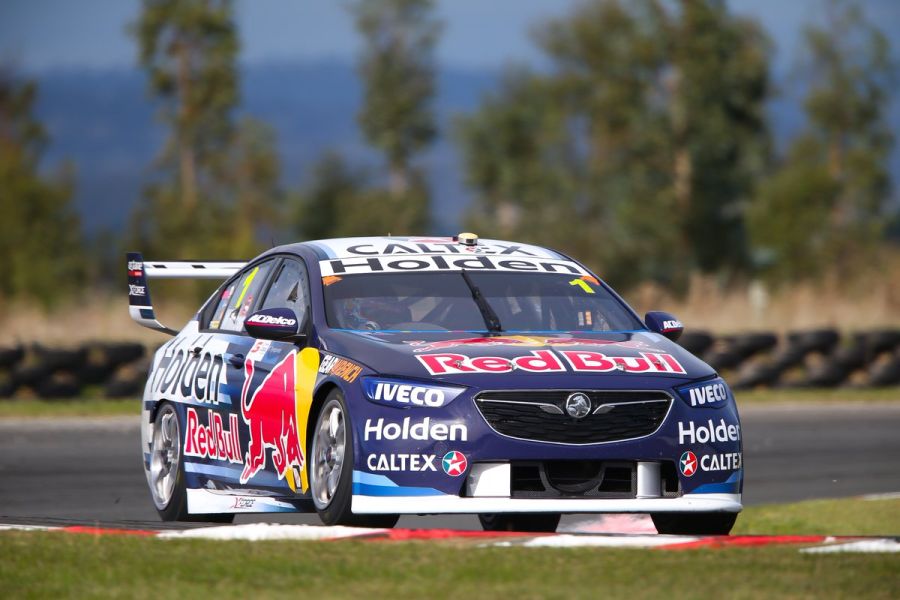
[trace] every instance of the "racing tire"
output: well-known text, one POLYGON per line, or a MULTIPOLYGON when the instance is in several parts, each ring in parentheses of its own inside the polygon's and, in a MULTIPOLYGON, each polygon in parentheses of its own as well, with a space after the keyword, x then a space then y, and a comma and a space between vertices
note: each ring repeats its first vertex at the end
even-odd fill
POLYGON ((15 366, 25 357, 25 349, 20 345, 15 347, 0 347, 0 368, 8 369, 15 366))
POLYGON ((874 355, 884 352, 890 352, 900 346, 900 330, 886 329, 888 330, 878 330, 872 331, 865 335, 867 346, 870 353, 874 355))
POLYGON ((873 366, 870 370, 869 376, 866 385, 871 387, 888 386, 900 383, 900 356, 896 356, 886 362, 873 366))
POLYGON ((790 346, 800 349, 804 354, 815 352, 826 354, 830 353, 840 340, 840 336, 839 332, 833 329, 818 329, 820 330, 797 331, 789 333, 787 337, 790 346))
POLYGON ((232 523, 235 515, 230 513, 198 514, 194 515, 188 514, 188 506, 183 455, 181 451, 183 444, 180 424, 177 412, 172 404, 164 402, 156 412, 150 450, 151 459, 150 470, 151 498, 162 521, 232 523), (157 478, 157 483, 153 483, 153 478, 157 478), (160 477, 165 481, 158 481, 160 477))
POLYGON ((348 412, 342 392, 335 388, 328 395, 317 417, 311 448, 309 466, 310 491, 317 513, 324 524, 376 528, 392 528, 400 518, 398 514, 354 514, 351 509, 353 460, 354 452, 352 429, 347 418, 348 412))
POLYGON ((544 532, 552 533, 556 531, 561 517, 560 513, 508 513, 504 514, 487 513, 477 515, 484 531, 544 532))
POLYGON ((737 518, 737 513, 730 513, 717 512, 713 513, 656 513, 650 516, 659 534, 685 535, 728 535, 733 527, 737 518))
POLYGON ((747 334, 733 336, 732 341, 731 349, 741 355, 745 360, 763 352, 766 352, 776 347, 778 343, 778 337, 773 333, 751 333, 747 334))
POLYGON ((103 349, 106 361, 109 364, 114 368, 134 362, 146 355, 146 349, 141 343, 121 342, 119 343, 108 343, 103 345, 103 349))
POLYGON ((697 356, 701 355, 713 345, 714 341, 713 337, 709 333, 702 331, 689 331, 682 334, 677 343, 687 351, 697 356))
POLYGON ((704 361, 708 363, 712 368, 717 370, 734 369, 739 367, 745 358, 739 353, 729 348, 729 349, 711 351, 711 352, 704 356, 704 361))

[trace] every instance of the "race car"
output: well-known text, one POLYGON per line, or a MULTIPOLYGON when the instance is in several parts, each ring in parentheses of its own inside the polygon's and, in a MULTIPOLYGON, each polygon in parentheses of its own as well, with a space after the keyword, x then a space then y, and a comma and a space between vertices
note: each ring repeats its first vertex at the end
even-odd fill
POLYGON ((174 336, 155 353, 143 396, 141 429, 144 468, 154 504, 163 520, 231 521, 237 513, 316 511, 324 523, 391 528, 402 514, 477 514, 485 530, 553 531, 564 513, 649 513, 660 533, 728 534, 740 509, 743 484, 741 426, 732 391, 713 369, 675 343, 684 328, 674 316, 651 311, 642 319, 604 282, 576 259, 546 248, 461 234, 453 237, 370 237, 311 241, 276 247, 245 263, 147 261, 138 253, 127 254, 130 314, 140 324, 174 336), (160 324, 152 307, 148 279, 156 277, 225 279, 194 316, 178 333, 160 324))

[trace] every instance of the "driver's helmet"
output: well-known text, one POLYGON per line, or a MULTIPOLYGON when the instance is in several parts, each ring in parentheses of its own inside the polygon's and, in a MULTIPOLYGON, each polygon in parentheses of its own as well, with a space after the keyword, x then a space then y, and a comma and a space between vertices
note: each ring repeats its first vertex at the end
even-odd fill
POLYGON ((411 320, 409 309, 395 300, 379 297, 366 297, 362 298, 348 298, 339 302, 339 309, 341 313, 341 321, 346 328, 364 330, 389 329, 394 326, 411 320))

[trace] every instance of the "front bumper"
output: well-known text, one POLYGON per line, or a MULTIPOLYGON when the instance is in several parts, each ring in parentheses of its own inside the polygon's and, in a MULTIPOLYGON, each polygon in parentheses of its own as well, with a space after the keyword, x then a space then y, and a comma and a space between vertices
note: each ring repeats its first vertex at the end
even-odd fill
POLYGON ((742 511, 741 494, 687 494, 678 498, 594 499, 535 499, 491 498, 471 498, 447 495, 422 497, 423 496, 401 497, 353 495, 352 500, 352 511, 356 514, 445 514, 500 513, 645 513, 664 512, 668 513, 713 512, 725 512, 736 513, 742 511))
MULTIPOLYGON (((589 385, 584 388, 604 394, 660 394, 672 400, 660 414, 628 415, 619 423, 609 419, 585 433, 602 436, 585 439, 551 437, 571 425, 552 414, 519 415, 510 410, 488 418, 476 406, 475 390, 440 408, 412 407, 405 409, 376 405, 363 398, 353 405, 356 409, 355 468, 353 475, 352 511, 362 514, 414 514, 508 512, 606 513, 627 512, 740 512, 743 477, 739 418, 733 401, 692 406, 672 388, 636 392, 589 385), (611 428, 614 439, 606 438, 606 423, 617 426, 648 422, 648 429, 634 433, 611 428), (517 420, 528 425, 526 417, 537 423, 524 434, 505 430, 505 426, 517 420), (489 490, 484 488, 482 469, 497 470, 489 490), (568 465, 592 465, 583 473, 566 471, 568 465), (530 475, 524 474, 523 467, 538 465, 530 475), (448 460, 466 465, 460 473, 448 460)), ((493 392, 480 392, 498 402, 516 403, 493 392)), ((556 392, 562 385, 537 391, 556 392)), ((660 402, 654 397, 641 402, 660 402)))

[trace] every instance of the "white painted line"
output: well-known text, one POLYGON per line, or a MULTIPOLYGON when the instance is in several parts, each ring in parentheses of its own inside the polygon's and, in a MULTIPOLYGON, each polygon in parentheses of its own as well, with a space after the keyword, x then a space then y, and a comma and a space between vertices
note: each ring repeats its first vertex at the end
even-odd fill
POLYGON ((30 525, 3 524, 0 524, 0 531, 47 531, 60 529, 57 527, 42 526, 30 525))
POLYGON ((686 543, 696 541, 701 538, 688 536, 652 535, 611 535, 605 536, 560 534, 560 535, 532 538, 523 542, 511 541, 506 541, 493 544, 494 546, 547 547, 567 548, 572 547, 644 548, 662 547, 670 545, 686 543))
POLYGON ((161 532, 157 537, 164 539, 200 539, 223 540, 266 541, 275 540, 322 540, 347 538, 386 532, 386 529, 373 529, 337 526, 286 525, 262 523, 231 525, 175 531, 161 532))
POLYGON ((883 500, 900 499, 900 492, 892 492, 890 493, 870 494, 862 496, 862 500, 883 500))
POLYGON ((582 533, 637 534, 656 534, 656 529, 649 515, 643 514, 608 514, 583 519, 570 523, 564 523, 558 529, 558 533, 582 533))
POLYGON ((876 539, 872 540, 866 540, 801 549, 800 552, 805 553, 813 553, 817 554, 824 553, 896 553, 900 552, 900 543, 895 539, 876 539))

